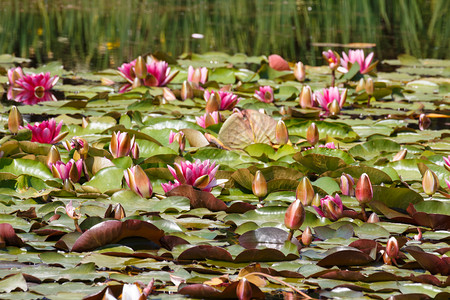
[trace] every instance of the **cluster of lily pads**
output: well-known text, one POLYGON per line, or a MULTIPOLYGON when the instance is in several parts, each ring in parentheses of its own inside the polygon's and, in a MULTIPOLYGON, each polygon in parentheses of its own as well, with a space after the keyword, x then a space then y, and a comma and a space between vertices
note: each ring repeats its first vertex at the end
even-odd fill
POLYGON ((289 63, 280 56, 250 57, 240 54, 232 56, 221 53, 187 54, 176 59, 162 54, 140 57, 113 70, 77 74, 64 69, 56 62, 36 69, 26 68, 27 60, 8 56, 1 57, 0 77, 3 91, 0 157, 1 194, 0 259, 6 267, 1 269, 0 292, 32 298, 41 295, 55 299, 71 297, 98 299, 163 297, 174 292, 194 298, 261 298, 282 293, 306 298, 358 297, 385 298, 407 295, 444 299, 448 297, 449 248, 450 131, 446 127, 449 109, 446 61, 419 60, 403 54, 396 60, 383 62, 384 68, 393 68, 395 72, 375 72, 372 53, 365 57, 363 49, 341 54, 329 50, 323 53, 326 65, 317 67, 289 63))

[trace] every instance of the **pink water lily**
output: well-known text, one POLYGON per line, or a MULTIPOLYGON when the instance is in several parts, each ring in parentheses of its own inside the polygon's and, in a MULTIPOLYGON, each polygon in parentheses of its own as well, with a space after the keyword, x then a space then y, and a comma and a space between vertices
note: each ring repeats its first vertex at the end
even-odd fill
POLYGON ((204 128, 206 128, 212 125, 217 124, 221 121, 221 117, 219 112, 217 111, 215 111, 211 113, 206 113, 202 116, 198 117, 195 117, 198 125, 204 128))
POLYGON ((375 68, 377 62, 371 64, 374 54, 372 51, 366 58, 362 49, 357 49, 359 50, 349 50, 348 56, 345 52, 342 52, 341 67, 338 68, 338 71, 342 73, 346 73, 349 71, 349 67, 348 63, 354 64, 356 61, 360 66, 360 74, 364 74, 368 73, 375 68))
POLYGON ((208 69, 205 67, 199 68, 195 68, 191 66, 189 66, 188 69, 188 81, 193 83, 197 85, 198 87, 199 83, 203 83, 202 84, 206 83, 208 76, 208 69))
POLYGON ((204 191, 211 191, 212 187, 217 186, 217 181, 215 178, 215 176, 219 166, 214 163, 216 162, 211 163, 207 160, 203 162, 199 160, 192 162, 186 161, 182 161, 179 163, 175 163, 174 167, 168 166, 168 168, 174 178, 175 178, 174 183, 170 182, 161 184, 163 189, 166 193, 175 187, 181 184, 186 184, 191 185, 195 187, 204 191))
POLYGON ((39 123, 36 122, 34 125, 28 124, 25 128, 32 130, 32 137, 31 141, 34 142, 44 143, 51 144, 55 144, 62 140, 69 132, 60 133, 63 122, 61 120, 56 126, 56 122, 54 119, 50 119, 50 120, 39 123))
POLYGON ((253 96, 261 102, 270 103, 274 101, 274 93, 272 87, 268 86, 263 86, 258 89, 260 90, 255 90, 255 92, 253 96))
POLYGON ((339 67, 341 60, 340 56, 334 51, 333 51, 329 49, 328 51, 324 51, 323 50, 322 55, 329 65, 329 66, 331 70, 335 70, 339 67))
POLYGON ((210 91, 205 90, 204 95, 205 102, 209 100, 212 94, 216 93, 220 96, 219 110, 231 110, 239 103, 240 99, 238 96, 233 94, 234 93, 223 91, 214 91, 208 92, 210 91))
POLYGON ((139 149, 134 136, 130 139, 130 138, 127 132, 123 132, 117 131, 119 132, 113 132, 109 148, 110 152, 114 158, 122 157, 127 156, 131 154, 132 158, 137 159, 139 155, 139 149))
POLYGON ((316 211, 321 217, 325 217, 333 221, 335 221, 342 217, 343 211, 343 206, 342 201, 339 196, 340 195, 336 194, 335 197, 328 195, 320 200, 320 208, 314 205, 313 206, 316 211))
POLYGON ((69 179, 73 182, 77 182, 81 179, 83 160, 81 159, 75 161, 72 159, 65 164, 65 163, 61 161, 57 161, 56 163, 52 164, 52 173, 55 178, 59 178, 64 181, 69 179))
POLYGON ((25 76, 24 75, 23 71, 20 66, 16 68, 13 68, 8 70, 7 74, 8 76, 9 84, 12 86, 16 86, 15 81, 16 83, 16 80, 20 79, 25 76))
POLYGON ((336 100, 341 110, 346 100, 347 94, 347 89, 345 89, 341 93, 337 87, 332 87, 328 88, 324 88, 322 92, 318 91, 317 90, 314 94, 314 101, 320 106, 328 113, 330 110, 330 105, 334 102, 332 101, 336 100))
POLYGON ((57 76, 51 76, 49 72, 45 73, 23 75, 19 78, 14 81, 12 85, 19 88, 33 92, 37 94, 42 93, 51 89, 56 83, 60 78, 57 76))
MULTIPOLYGON (((157 61, 150 57, 145 64, 147 73, 145 78, 143 78, 141 83, 146 86, 158 86, 158 87, 167 85, 177 74, 178 72, 170 73, 171 69, 166 61, 157 61)), ((120 93, 129 90, 135 83, 136 79, 138 79, 136 73, 136 59, 131 62, 122 64, 122 66, 118 68, 120 75, 130 83, 120 89, 120 93)))

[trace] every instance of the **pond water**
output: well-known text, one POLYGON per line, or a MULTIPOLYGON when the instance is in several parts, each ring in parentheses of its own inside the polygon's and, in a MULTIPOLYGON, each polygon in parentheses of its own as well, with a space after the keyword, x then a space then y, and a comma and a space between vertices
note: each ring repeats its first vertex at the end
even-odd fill
POLYGON ((230 53, 245 53, 249 55, 266 55, 277 53, 292 61, 300 60, 310 65, 322 64, 321 51, 330 47, 340 51, 349 48, 370 48, 365 51, 375 51, 377 59, 394 58, 402 52, 421 58, 448 58, 450 24, 447 18, 450 2, 446 0, 422 1, 417 0, 403 1, 380 0, 376 1, 344 0, 335 1, 321 0, 287 0, 281 1, 259 0, 243 1, 239 0, 185 1, 170 0, 148 1, 91 0, 29 1, 2 0, 0 8, 0 53, 13 53, 17 56, 31 57, 36 64, 54 60, 61 60, 66 68, 82 70, 115 67, 144 53, 161 51, 176 57, 186 52, 203 53, 209 51, 222 51, 230 53))

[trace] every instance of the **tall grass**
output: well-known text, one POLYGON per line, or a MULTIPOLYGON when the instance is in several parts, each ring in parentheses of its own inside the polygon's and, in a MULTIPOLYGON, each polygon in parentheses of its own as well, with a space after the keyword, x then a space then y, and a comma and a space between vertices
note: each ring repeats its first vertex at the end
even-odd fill
POLYGON ((24 1, 2 0, 0 8, 0 53, 13 53, 18 56, 33 57, 39 64, 52 59, 61 59, 66 66, 79 69, 97 69, 115 66, 146 52, 163 51, 175 56, 185 52, 225 51, 231 53, 240 52, 255 55, 278 53, 292 61, 301 60, 309 64, 322 64, 321 52, 328 47, 314 47, 316 43, 346 44, 355 42, 376 44, 374 50, 378 58, 391 58, 401 53, 407 53, 418 57, 441 58, 450 58, 448 53, 450 26, 448 17, 450 0, 286 0, 282 1, 264 0, 197 0, 159 0, 155 1, 128 0, 56 0, 52 1, 36 0, 24 1), (204 39, 192 39, 192 33, 204 34, 204 39))

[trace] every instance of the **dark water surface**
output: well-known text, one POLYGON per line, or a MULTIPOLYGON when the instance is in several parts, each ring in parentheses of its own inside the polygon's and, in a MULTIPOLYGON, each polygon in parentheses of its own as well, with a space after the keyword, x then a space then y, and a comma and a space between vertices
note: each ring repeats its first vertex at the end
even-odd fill
POLYGON ((449 13, 450 1, 446 0, 313 0, 271 0, 202 0, 198 1, 190 0, 121 1, 117 0, 32 0, 28 1, 0 0, 0 53, 12 53, 17 56, 31 57, 37 65, 52 60, 61 60, 67 69, 100 69, 117 66, 144 53, 160 51, 176 56, 188 52, 204 53, 208 51, 239 52, 251 55, 266 55, 277 53, 292 61, 302 60, 305 64, 322 64, 321 51, 331 48, 338 50, 347 50, 349 43, 359 43, 352 48, 375 46, 365 51, 375 51, 377 59, 395 58, 399 53, 407 53, 420 58, 450 58, 449 51, 450 30, 449 13))

